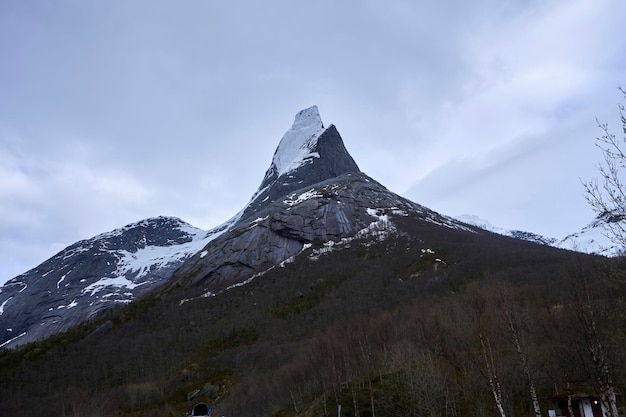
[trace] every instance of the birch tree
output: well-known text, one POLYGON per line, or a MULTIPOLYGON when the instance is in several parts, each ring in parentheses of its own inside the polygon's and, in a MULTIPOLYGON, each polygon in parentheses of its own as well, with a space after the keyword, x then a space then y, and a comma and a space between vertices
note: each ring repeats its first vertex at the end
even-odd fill
POLYGON ((593 383, 607 411, 607 417, 619 417, 617 405, 616 392, 609 364, 609 358, 607 346, 601 335, 594 300, 592 299, 590 285, 588 280, 584 275, 574 288, 574 293, 576 305, 576 311, 581 328, 585 343, 585 349, 591 361, 591 365, 588 370, 593 383))
POLYGON ((479 330, 478 334, 481 345, 484 362, 491 391, 493 396, 498 410, 501 417, 506 417, 506 413, 504 409, 504 404, 502 390, 497 371, 493 352, 490 339, 481 327, 479 330))
MULTIPOLYGON (((588 202, 597 215, 605 218, 608 230, 607 237, 616 244, 626 248, 626 184, 622 178, 623 174, 622 170, 626 168, 626 153, 624 147, 626 143, 626 137, 619 139, 609 128, 609 124, 597 121, 599 127, 602 132, 601 136, 596 139, 596 145, 602 152, 603 160, 597 167, 600 177, 584 183, 586 198, 588 202)), ((622 130, 626 136, 626 111, 624 105, 620 104, 618 109, 622 130)), ((626 100, 626 90, 620 87, 620 90, 626 100)))
POLYGON ((486 300, 480 292, 480 289, 473 288, 468 291, 468 302, 466 308, 469 309, 468 313, 473 317, 475 329, 480 345, 480 354, 488 384, 500 417, 507 417, 504 404, 504 398, 503 391, 499 376, 497 364, 487 323, 486 311, 487 309, 486 300))
POLYGON ((523 371, 528 383, 529 393, 534 412, 536 417, 541 417, 541 410, 536 387, 529 362, 529 356, 528 349, 523 346, 520 321, 519 315, 513 311, 513 302, 509 292, 505 289, 500 295, 498 301, 499 306, 505 326, 508 331, 511 341, 515 349, 523 371))

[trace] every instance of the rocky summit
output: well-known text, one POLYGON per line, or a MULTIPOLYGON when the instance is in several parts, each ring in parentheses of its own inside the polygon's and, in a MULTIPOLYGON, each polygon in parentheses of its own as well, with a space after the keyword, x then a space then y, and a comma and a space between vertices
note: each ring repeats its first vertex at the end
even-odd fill
POLYGON ((187 287, 199 287, 205 295, 213 295, 232 287, 241 285, 292 258, 313 245, 323 245, 370 233, 379 237, 393 228, 391 217, 415 215, 426 221, 457 228, 465 228, 462 224, 394 194, 362 172, 348 152, 335 126, 324 127, 316 105, 298 112, 291 127, 281 139, 259 188, 250 201, 238 214, 222 225, 206 232, 175 218, 162 217, 144 220, 72 245, 33 269, 7 282, 0 290, 0 347, 13 347, 61 332, 120 303, 128 303, 166 284, 187 287))
POLYGON ((204 249, 188 259, 174 275, 175 284, 203 286, 209 295, 238 285, 297 255, 314 243, 336 242, 370 230, 391 227, 388 222, 389 216, 417 214, 425 220, 454 227, 462 227, 460 223, 403 198, 392 192, 360 171, 358 167, 346 149, 339 133, 333 125, 324 128, 316 106, 298 112, 292 126, 282 138, 261 184, 248 205, 239 214, 228 231, 209 243, 204 249))

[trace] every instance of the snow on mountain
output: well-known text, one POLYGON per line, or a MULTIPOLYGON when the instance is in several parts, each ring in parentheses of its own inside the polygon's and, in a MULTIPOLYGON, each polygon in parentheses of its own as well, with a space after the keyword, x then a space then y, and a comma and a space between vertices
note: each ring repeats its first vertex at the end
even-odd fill
POLYGON ((319 136, 324 132, 324 127, 317 106, 313 106, 299 112, 295 117, 293 125, 284 135, 280 141, 272 161, 272 167, 275 168, 278 176, 294 170, 315 158, 319 158, 320 154, 314 151, 319 136))
POLYGON ((350 173, 356 174, 361 172, 343 144, 343 140, 334 125, 324 128, 317 106, 311 106, 297 114, 291 127, 282 137, 275 152, 271 163, 257 191, 243 211, 242 218, 256 215, 266 207, 280 200, 290 193, 326 180, 350 173))
POLYGON ((624 248, 616 244, 609 239, 610 233, 608 223, 621 220, 612 218, 606 215, 600 215, 595 220, 584 227, 578 232, 569 235, 560 241, 557 246, 563 248, 588 253, 592 253, 611 257, 620 255, 624 253, 624 248))
POLYGON ((0 347, 12 347, 43 338, 67 329, 119 303, 127 303, 136 299, 168 281, 172 274, 185 260, 199 251, 214 239, 227 232, 236 218, 208 232, 194 227, 176 218, 168 217, 157 217, 142 220, 73 244, 35 268, 10 280, 0 288, 0 347))
POLYGON ((488 231, 499 234, 506 235, 509 231, 505 229, 493 226, 490 222, 477 216, 473 215, 464 214, 464 215, 455 216, 456 219, 470 225, 475 226, 488 231))
POLYGON ((558 240, 533 233, 517 230, 504 229, 493 225, 489 222, 477 216, 464 214, 464 215, 455 216, 456 219, 470 225, 472 225, 491 232, 502 235, 520 239, 529 241, 545 245, 554 246, 558 241, 558 240))
POLYGON ((488 231, 502 235, 569 250, 592 254, 596 254, 606 256, 616 256, 623 253, 623 249, 611 241, 608 236, 607 223, 613 220, 605 216, 600 216, 583 228, 578 232, 571 234, 561 239, 547 237, 529 232, 506 229, 494 226, 489 222, 477 216, 471 215, 461 215, 454 218, 467 224, 475 226, 488 231))

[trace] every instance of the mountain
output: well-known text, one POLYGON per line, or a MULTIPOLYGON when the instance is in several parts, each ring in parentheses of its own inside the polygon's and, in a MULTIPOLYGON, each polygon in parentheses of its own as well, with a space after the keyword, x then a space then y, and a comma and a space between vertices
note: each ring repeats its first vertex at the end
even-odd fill
POLYGON ((195 253, 219 233, 219 228, 207 233, 176 218, 158 217, 143 220, 71 245, 38 266, 8 281, 0 289, 0 347, 12 347, 44 338, 67 329, 108 309, 115 304, 131 302, 166 282, 185 259, 195 253))
POLYGON ((506 229, 494 226, 488 221, 474 215, 460 215, 455 217, 456 219, 464 223, 498 234, 532 242, 544 245, 555 246, 558 241, 557 239, 542 236, 534 233, 517 230, 506 229))
POLYGON ((377 182, 361 172, 345 148, 341 137, 334 125, 324 128, 316 106, 297 113, 293 125, 282 138, 261 184, 248 205, 242 210, 229 230, 211 242, 201 251, 187 260, 172 278, 177 285, 202 286, 207 292, 215 293, 243 282, 295 256, 312 245, 338 241, 355 236, 373 228, 387 228, 389 216, 416 214, 427 221, 453 228, 466 228, 458 222, 394 194, 377 182))
POLYGON ((597 254, 611 257, 623 254, 624 250, 622 246, 615 243, 609 237, 611 234, 611 223, 623 221, 623 218, 617 218, 608 214, 600 214, 591 222, 580 230, 567 236, 557 243, 555 246, 592 254, 597 254))
POLYGON ((389 216, 416 213, 425 220, 450 227, 465 228, 460 223, 396 195, 360 171, 345 147, 342 139, 334 125, 325 128, 316 105, 298 112, 291 127, 281 139, 259 188, 245 207, 229 221, 207 232, 198 229, 178 219, 163 217, 143 220, 113 231, 73 244, 35 268, 7 282, 0 290, 0 347, 14 347, 64 331, 109 309, 116 304, 130 302, 164 285, 200 286, 206 294, 214 294, 241 284, 293 257, 312 245, 338 241, 374 230, 380 231, 390 227, 389 216))
POLYGON ((583 254, 497 234, 439 214, 393 193, 361 171, 349 155, 335 126, 323 126, 316 107, 300 112, 279 143, 265 176, 247 206, 221 226, 205 233, 174 218, 148 219, 76 244, 3 287, 2 316, 11 338, 27 333, 4 347, 13 347, 45 328, 55 335, 12 349, 0 349, 0 415, 23 416, 111 415, 122 416, 185 415, 197 402, 209 405, 216 415, 300 417, 318 415, 466 415, 471 416, 534 415, 527 383, 530 377, 544 415, 552 397, 589 392, 597 386, 597 345, 588 341, 604 340, 612 379, 617 387, 626 385, 626 353, 623 348, 623 320, 613 312, 622 310, 626 292, 622 259, 583 254), (56 334, 59 319, 75 313, 80 305, 85 309, 71 319, 82 323, 56 334), (18 328, 21 315, 31 314, 30 322, 18 328))
POLYGON ((592 254, 596 254, 610 257, 620 255, 623 251, 620 245, 616 244, 609 239, 611 222, 623 221, 605 214, 599 216, 579 231, 568 235, 562 239, 547 237, 530 232, 506 229, 495 226, 488 221, 473 215, 465 215, 455 216, 456 219, 464 223, 498 234, 554 247, 592 254))

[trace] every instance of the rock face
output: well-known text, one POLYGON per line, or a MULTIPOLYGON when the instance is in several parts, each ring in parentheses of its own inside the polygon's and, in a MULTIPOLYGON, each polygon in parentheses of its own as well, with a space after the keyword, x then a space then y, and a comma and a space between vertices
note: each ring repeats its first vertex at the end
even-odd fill
POLYGON ((185 259, 193 254, 211 238, 207 233, 175 218, 159 217, 144 220, 72 245, 33 269, 7 282, 0 290, 0 346, 12 347, 44 338, 67 329, 111 307, 116 303, 128 303, 166 282, 185 259))
POLYGON ((313 106, 298 113, 291 128, 287 131, 281 140, 275 153, 271 164, 258 190, 244 211, 244 217, 251 215, 266 206, 295 191, 331 178, 335 178, 347 173, 360 173, 359 168, 347 151, 342 139, 334 125, 324 129, 317 107, 313 106))
POLYGON ((439 221, 447 221, 435 213, 392 193, 362 173, 347 173, 294 191, 271 202, 262 208, 254 211, 254 215, 242 218, 228 232, 213 241, 201 252, 188 259, 175 274, 175 278, 189 285, 200 284, 209 291, 214 293, 240 283, 254 274, 264 271, 301 252, 306 245, 334 241, 353 236, 378 221, 380 217, 394 213, 420 212, 439 221))
POLYGON ((333 125, 324 130, 317 108, 314 106, 298 113, 292 126, 282 138, 270 166, 258 190, 232 227, 225 233, 208 244, 203 250, 187 260, 175 274, 173 280, 179 284, 201 286, 209 293, 215 293, 236 285, 298 254, 307 246, 354 236, 379 221, 381 217, 393 214, 417 214, 425 220, 454 227, 461 227, 459 223, 394 194, 362 172, 347 151, 337 130, 333 125))
POLYGON ((208 232, 194 228, 178 219, 163 217, 145 220, 73 245, 35 268, 7 282, 0 292, 0 346, 13 347, 49 336, 86 320, 118 303, 127 303, 168 282, 187 287, 198 287, 205 293, 216 293, 234 286, 242 285, 255 276, 297 255, 311 245, 320 245, 363 235, 373 230, 394 229, 389 217, 396 216, 417 215, 422 220, 456 228, 465 228, 461 223, 438 214, 393 193, 360 171, 343 144, 343 140, 334 126, 324 127, 316 106, 298 112, 291 128, 283 136, 258 191, 254 195, 248 205, 228 222, 208 232))

